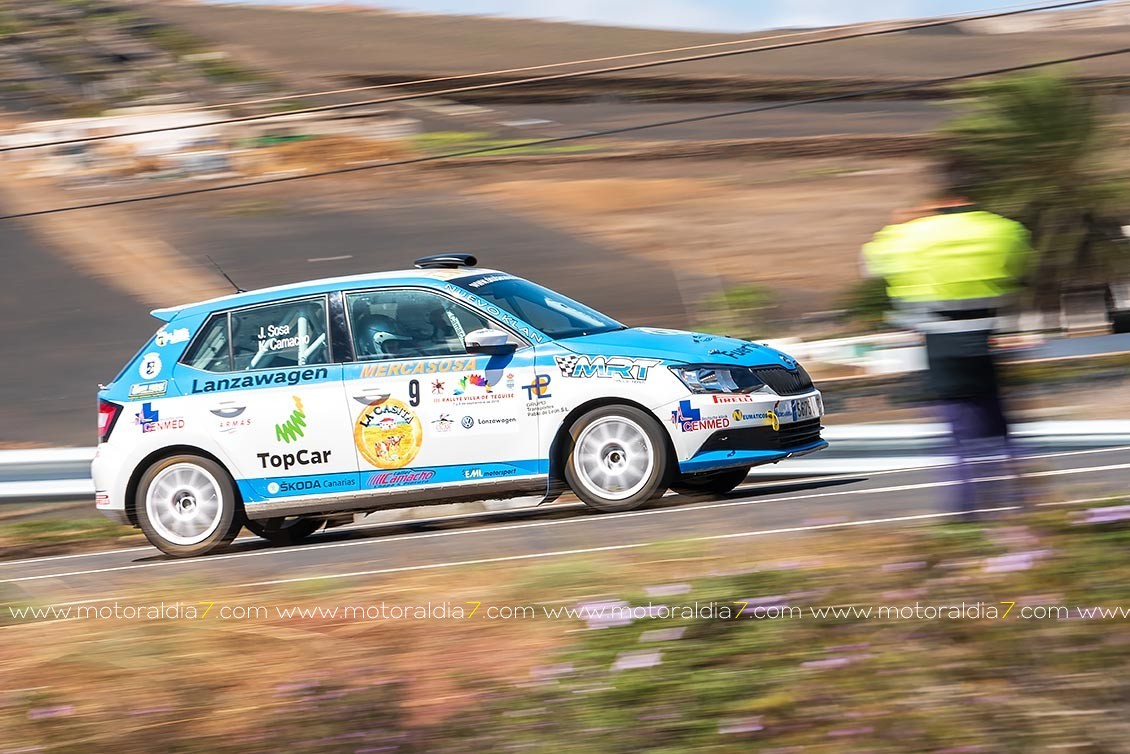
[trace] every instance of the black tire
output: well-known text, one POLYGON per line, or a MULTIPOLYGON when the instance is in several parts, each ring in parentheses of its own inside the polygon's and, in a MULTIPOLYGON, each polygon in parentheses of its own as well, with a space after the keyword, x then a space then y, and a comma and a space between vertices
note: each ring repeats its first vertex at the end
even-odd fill
POLYGON ((678 493, 684 495, 701 495, 705 494, 720 495, 730 492, 744 481, 748 476, 751 467, 737 468, 699 474, 682 476, 671 487, 678 493))
POLYGON ((670 465, 667 436, 652 415, 631 406, 614 405, 597 408, 585 414, 569 428, 570 446, 564 469, 565 479, 572 491, 589 507, 602 512, 614 512, 631 510, 666 492, 670 465), (603 440, 611 429, 619 429, 627 434, 620 440, 603 440), (645 463, 645 468, 636 468, 642 459, 645 463), (597 478, 606 479, 603 488, 597 478), (628 484, 627 488, 616 488, 622 484, 628 484))
POLYGON ((266 540, 274 546, 286 546, 298 544, 323 527, 326 523, 325 519, 317 518, 288 518, 252 519, 248 518, 244 523, 245 528, 252 533, 266 540))
POLYGON ((149 541, 164 553, 176 557, 191 557, 221 550, 233 540, 243 525, 243 511, 231 476, 221 465, 210 459, 190 454, 181 454, 158 460, 146 470, 139 481, 134 503, 139 526, 149 541))

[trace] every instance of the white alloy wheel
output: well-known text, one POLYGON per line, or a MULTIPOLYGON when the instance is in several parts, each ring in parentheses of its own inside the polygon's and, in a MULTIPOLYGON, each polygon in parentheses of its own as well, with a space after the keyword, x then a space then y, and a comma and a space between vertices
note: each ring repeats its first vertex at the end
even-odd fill
POLYGON ((654 448, 645 431, 631 419, 618 416, 608 416, 601 418, 584 428, 576 440, 574 448, 578 477, 588 490, 610 500, 622 500, 636 494, 647 482, 655 465, 654 448))
POLYGON ((598 408, 582 416, 568 429, 572 442, 564 470, 566 481, 579 498, 592 508, 603 511, 629 510, 666 491, 668 452, 662 429, 652 415, 631 406, 611 405, 598 408))
POLYGON ((222 517, 221 495, 218 481, 204 469, 191 463, 179 463, 160 470, 150 484, 145 499, 146 512, 155 531, 164 539, 174 544, 185 546, 197 545, 215 531, 222 517))
POLYGON ((244 517, 231 476, 220 464, 209 458, 185 454, 158 460, 146 470, 139 481, 135 499, 138 524, 150 542, 168 555, 183 557, 203 554, 223 547, 232 541, 243 524, 244 517))

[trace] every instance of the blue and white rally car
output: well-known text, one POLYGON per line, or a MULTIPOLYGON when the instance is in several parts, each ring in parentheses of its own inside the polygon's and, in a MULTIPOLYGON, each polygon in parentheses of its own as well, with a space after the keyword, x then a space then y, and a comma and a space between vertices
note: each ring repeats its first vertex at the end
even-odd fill
POLYGON ((630 328, 564 296, 507 273, 477 268, 469 254, 418 259, 415 270, 345 277, 265 289, 152 313, 165 323, 99 397, 99 448, 92 468, 99 510, 111 518, 139 526, 154 545, 174 557, 206 553, 228 544, 243 526, 275 543, 295 542, 322 527, 351 521, 354 513, 406 506, 529 495, 553 500, 567 488, 597 511, 627 511, 668 490, 726 493, 745 478, 750 467, 821 449, 822 399, 805 370, 792 359, 768 347, 725 337, 654 328, 630 328))

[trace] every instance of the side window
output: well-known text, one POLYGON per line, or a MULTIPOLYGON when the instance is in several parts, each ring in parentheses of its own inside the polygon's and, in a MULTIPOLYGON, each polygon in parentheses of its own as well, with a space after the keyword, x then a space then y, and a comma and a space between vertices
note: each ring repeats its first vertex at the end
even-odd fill
POLYGON ((463 339, 467 332, 494 326, 488 319, 466 307, 434 293, 416 290, 386 290, 346 294, 346 307, 349 314, 357 361, 442 356, 466 355, 463 339))
POLYGON ((232 368, 228 326, 228 314, 215 314, 209 319, 189 352, 182 358, 181 363, 193 368, 213 372, 229 372, 232 368))
POLYGON ((233 368, 237 371, 271 368, 281 368, 329 363, 329 355, 325 298, 320 298, 292 301, 235 311, 231 312, 231 329, 233 368))

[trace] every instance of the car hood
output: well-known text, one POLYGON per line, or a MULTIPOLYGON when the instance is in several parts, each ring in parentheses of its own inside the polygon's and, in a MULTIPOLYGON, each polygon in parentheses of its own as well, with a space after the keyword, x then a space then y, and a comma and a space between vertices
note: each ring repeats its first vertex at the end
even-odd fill
POLYGON ((634 358, 653 358, 671 362, 751 366, 780 365, 791 369, 796 367, 795 360, 770 347, 728 337, 668 329, 644 327, 627 329, 573 338, 557 342, 560 346, 579 354, 590 355, 623 356, 634 358))

